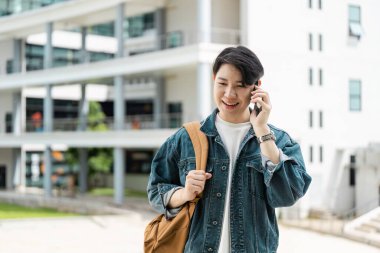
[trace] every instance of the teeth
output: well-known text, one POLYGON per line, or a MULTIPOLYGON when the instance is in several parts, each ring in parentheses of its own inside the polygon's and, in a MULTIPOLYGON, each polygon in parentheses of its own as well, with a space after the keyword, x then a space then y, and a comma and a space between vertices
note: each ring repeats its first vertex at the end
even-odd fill
POLYGON ((226 105, 231 106, 237 105, 237 103, 233 104, 231 104, 224 102, 226 105))

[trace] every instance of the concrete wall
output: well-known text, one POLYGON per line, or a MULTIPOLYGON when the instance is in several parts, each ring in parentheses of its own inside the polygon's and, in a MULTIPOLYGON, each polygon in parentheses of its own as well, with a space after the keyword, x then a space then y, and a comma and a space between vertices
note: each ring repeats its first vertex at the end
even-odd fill
POLYGON ((357 215, 360 215, 365 213, 380 205, 380 149, 376 150, 376 149, 369 148, 357 153, 356 185, 355 198, 356 199, 357 215))
POLYGON ((196 39, 197 32, 196 31, 197 24, 196 13, 197 8, 196 1, 180 0, 168 0, 168 6, 166 10, 166 32, 182 31, 184 36, 184 44, 195 43, 196 39))
POLYGON ((166 93, 166 97, 167 103, 174 102, 182 102, 183 116, 184 122, 191 120, 196 116, 196 107, 195 103, 196 99, 196 89, 197 73, 195 68, 187 68, 185 69, 180 69, 176 71, 165 76, 166 93))
POLYGON ((0 133, 5 133, 6 127, 5 117, 7 113, 12 113, 13 107, 13 96, 11 91, 0 91, 0 100, 1 104, 0 109, 0 133))
POLYGON ((240 29, 239 15, 240 7, 240 0, 233 0, 235 1, 227 0, 212 0, 212 8, 211 6, 212 12, 212 27, 215 28, 228 29, 232 29, 236 30, 240 29))
MULTIPOLYGON (((340 1, 323 1, 323 10, 318 10, 314 1, 314 8, 309 10, 308 1, 253 1, 253 9, 248 11, 255 14, 249 17, 251 47, 262 61, 265 69, 265 74, 262 87, 269 92, 273 108, 271 114, 270 121, 279 127, 285 129, 296 139, 300 142, 309 172, 313 177, 322 178, 317 184, 312 183, 310 190, 316 192, 321 188, 325 191, 316 198, 311 199, 311 207, 320 205, 323 196, 330 197, 332 192, 326 192, 330 171, 337 169, 334 162, 339 150, 365 146, 372 141, 379 141, 380 116, 377 111, 380 106, 380 102, 378 98, 380 78, 378 74, 380 63, 380 35, 376 26, 380 22, 378 12, 380 8, 380 2, 365 0, 353 2, 342 0, 340 1), (348 37, 348 4, 356 4, 361 6, 362 23, 364 34, 356 44, 348 37), (349 107, 349 79, 360 79, 362 83, 362 112, 350 112, 349 107), (309 86, 308 79, 308 68, 313 68, 314 84, 309 86), (323 86, 318 85, 318 68, 323 69, 323 86), (308 37, 310 32, 313 36, 313 51, 308 50, 308 37), (321 33, 323 38, 323 51, 318 51, 318 37, 321 33), (319 161, 319 146, 323 146, 324 152, 324 162, 319 161), (313 127, 309 127, 309 110, 313 111, 313 127), (309 149, 311 145, 314 150, 314 162, 309 161, 310 154, 309 149), (319 128, 319 111, 323 112, 323 127, 319 128), (357 131, 362 129, 365 124, 365 131, 357 131)), ((351 196, 344 199, 340 194, 337 201, 342 203, 338 204, 339 209, 350 206, 352 202, 351 196)), ((353 193, 343 189, 344 196, 348 196, 353 193)), ((343 164, 349 162, 342 159, 343 164)))
POLYGON ((10 39, 9 41, 0 41, 0 49, 1 47, 0 54, 0 76, 6 74, 6 64, 7 60, 9 60, 13 58, 13 43, 10 39))
MULTIPOLYGON (((139 191, 146 191, 146 189, 148 182, 148 175, 144 174, 129 174, 127 173, 125 177, 125 188, 134 190, 139 191)), ((103 182, 106 184, 103 187, 113 188, 113 175, 106 175, 103 182)))
POLYGON ((12 161, 13 154, 12 149, 8 149, 2 148, 0 150, 0 165, 5 165, 6 167, 6 188, 9 189, 12 187, 12 183, 13 165, 13 159, 12 161))

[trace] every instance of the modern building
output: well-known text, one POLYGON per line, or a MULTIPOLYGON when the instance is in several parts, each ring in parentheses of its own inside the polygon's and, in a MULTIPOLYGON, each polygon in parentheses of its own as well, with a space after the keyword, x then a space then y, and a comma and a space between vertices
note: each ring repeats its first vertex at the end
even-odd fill
MULTIPOLYGON (((1 1, 0 8, 0 132, 0 182, 5 188, 23 190, 32 187, 42 187, 47 197, 51 196, 57 169, 69 170, 65 161, 67 148, 79 148, 78 184, 80 191, 85 192, 87 188, 89 150, 93 147, 113 149, 113 178, 106 179, 115 189, 115 203, 123 203, 123 191, 124 187, 145 188, 151 158, 160 144, 184 122, 205 117, 213 108, 211 66, 216 55, 227 46, 241 44, 248 46, 259 56, 264 66, 263 88, 270 93, 273 106, 271 123, 288 131, 291 136, 300 143, 308 170, 313 178, 309 193, 295 208, 305 210, 312 208, 340 212, 355 208, 353 185, 345 177, 336 175, 345 171, 356 148, 366 147, 370 142, 380 142, 380 119, 376 110, 380 105, 376 95, 379 91, 380 37, 378 30, 380 2, 365 0, 345 1, 304 0, 300 1, 213 0, 123 0, 19 1, 1 1), (100 132, 88 131, 90 101, 97 101, 105 115, 102 119, 108 130, 100 132)), ((353 169, 351 176, 356 177, 353 169)))

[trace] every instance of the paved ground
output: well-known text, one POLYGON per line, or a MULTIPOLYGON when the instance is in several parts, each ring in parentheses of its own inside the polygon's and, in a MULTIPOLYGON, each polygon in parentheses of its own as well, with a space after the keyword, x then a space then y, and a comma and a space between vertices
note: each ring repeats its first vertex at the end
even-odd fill
MULTIPOLYGON (((0 220, 0 253, 85 253, 89 252, 94 253, 122 253, 136 253, 143 252, 142 248, 143 240, 143 233, 145 225, 153 214, 130 211, 129 213, 122 215, 92 216, 87 216, 71 218, 47 219, 11 220, 0 220)), ((378 253, 380 249, 344 239, 293 228, 284 227, 280 227, 280 245, 278 253, 328 253, 332 252, 357 253, 378 253)))
MULTIPOLYGON (((44 199, 40 196, 24 195, 17 193, 1 191, 0 200, 16 203, 28 203, 32 206, 39 205, 54 207, 62 207, 66 210, 87 211, 98 213, 111 212, 119 215, 107 215, 85 216, 66 218, 34 219, 22 220, 0 220, 0 253, 120 253, 138 253, 143 252, 143 235, 145 226, 155 214, 145 199, 129 197, 125 199, 126 203, 121 207, 117 207, 112 204, 113 200, 109 197, 94 198, 89 196, 78 196, 74 198, 53 198, 49 200, 44 199)), ((345 239, 332 236, 284 226, 280 226, 280 245, 278 253, 366 253, 380 253, 379 248, 372 247, 367 245, 345 239)))

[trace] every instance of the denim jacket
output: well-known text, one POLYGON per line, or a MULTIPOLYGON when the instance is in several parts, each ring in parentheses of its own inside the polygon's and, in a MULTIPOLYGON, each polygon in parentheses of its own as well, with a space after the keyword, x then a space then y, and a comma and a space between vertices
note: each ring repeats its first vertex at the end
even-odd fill
MULTIPOLYGON (((244 138, 239 148, 234 173, 232 177, 230 215, 231 243, 231 252, 273 253, 277 251, 279 235, 275 213, 275 207, 283 207, 292 205, 305 194, 311 182, 311 177, 307 174, 299 145, 285 132, 269 124, 276 137, 276 143, 280 151, 282 158, 276 166, 267 166, 262 161, 259 144, 252 127, 244 138)), ((209 144, 209 152, 206 171, 212 174, 212 178, 206 181, 202 197, 198 202, 191 222, 191 226, 184 252, 188 253, 209 252, 214 252, 218 251, 222 227, 230 159, 215 125, 216 109, 201 125, 201 130, 206 134, 209 144)), ((163 144, 153 159, 150 176, 147 189, 149 201, 153 208, 161 213, 166 213, 167 209, 164 203, 164 195, 176 187, 185 185, 185 178, 189 171, 195 169, 195 153, 190 139, 185 129, 181 128, 163 144)))

